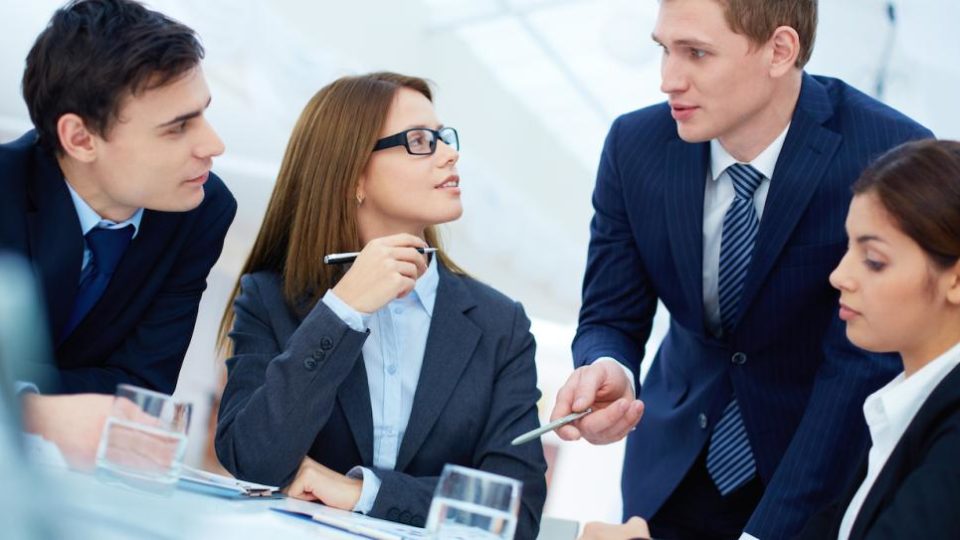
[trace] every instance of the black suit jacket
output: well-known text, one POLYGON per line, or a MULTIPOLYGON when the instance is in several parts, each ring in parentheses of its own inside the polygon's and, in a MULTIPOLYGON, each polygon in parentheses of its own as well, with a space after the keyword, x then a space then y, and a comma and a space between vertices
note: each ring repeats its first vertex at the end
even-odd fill
POLYGON ((87 392, 114 393, 117 383, 128 383, 172 394, 193 332, 201 296, 206 286, 206 277, 221 253, 224 237, 236 212, 236 201, 221 180, 212 173, 204 187, 205 195, 201 206, 183 213, 145 210, 137 235, 131 242, 101 299, 69 335, 59 336, 71 313, 78 287, 83 254, 83 238, 78 216, 55 157, 36 144, 36 135, 32 130, 17 140, 0 146, 0 249, 21 253, 33 263, 41 285, 56 363, 50 382, 41 381, 41 391, 70 393, 87 392))
POLYGON ((236 350, 227 363, 229 374, 221 405, 215 445, 221 463, 239 478, 283 486, 292 481, 305 455, 342 474, 357 465, 371 468, 383 482, 369 515, 423 527, 438 477, 447 462, 520 479, 523 483, 516 539, 535 539, 546 494, 545 461, 540 441, 511 447, 511 439, 538 426, 535 348, 527 317, 519 304, 471 278, 453 274, 441 265, 437 294, 411 413, 394 469, 373 468, 373 424, 369 390, 361 350, 368 333, 354 331, 320 301, 304 318, 289 308, 283 298, 281 278, 276 273, 262 272, 242 276, 240 293, 235 302, 236 320, 231 334, 236 350))
MULTIPOLYGON (((870 540, 895 539, 954 540, 960 537, 960 365, 952 370, 928 397, 898 442, 864 501, 851 530, 850 540, 870 540)), ((814 516, 798 538, 803 540, 836 539, 847 507, 866 475, 866 458, 855 481, 840 500, 814 516)))

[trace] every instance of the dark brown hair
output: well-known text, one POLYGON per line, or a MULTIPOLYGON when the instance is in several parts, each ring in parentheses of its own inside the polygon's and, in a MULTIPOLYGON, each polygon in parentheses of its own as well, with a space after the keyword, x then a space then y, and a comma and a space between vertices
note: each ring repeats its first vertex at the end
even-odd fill
POLYGON ((57 10, 28 53, 22 83, 22 93, 41 145, 60 154, 62 149, 57 132, 57 124, 61 116, 68 113, 77 114, 93 133, 106 139, 125 97, 163 86, 175 80, 199 64, 205 53, 194 31, 186 26, 131 0, 74 0, 57 10))
POLYGON ((941 140, 922 140, 903 144, 887 152, 866 169, 853 187, 854 195, 874 194, 900 229, 920 246, 939 269, 945 269, 960 261, 960 142, 941 140))
MULTIPOLYGON (((358 232, 356 195, 359 179, 371 156, 376 141, 398 90, 407 87, 433 100, 429 85, 424 79, 385 72, 364 75, 340 78, 317 92, 303 110, 292 132, 262 225, 250 254, 241 271, 241 275, 264 270, 276 272, 282 276, 284 297, 291 309, 301 311, 312 308, 324 293, 342 277, 342 268, 321 264, 323 256, 328 253, 359 251, 362 247, 358 232)), ((227 335, 234 321, 233 300, 239 292, 239 279, 227 304, 220 325, 218 344, 220 351, 230 350, 227 335)), ((425 229, 425 240, 431 246, 442 248, 439 236, 434 226, 425 229)), ((441 249, 437 252, 439 262, 455 273, 463 273, 441 249)))

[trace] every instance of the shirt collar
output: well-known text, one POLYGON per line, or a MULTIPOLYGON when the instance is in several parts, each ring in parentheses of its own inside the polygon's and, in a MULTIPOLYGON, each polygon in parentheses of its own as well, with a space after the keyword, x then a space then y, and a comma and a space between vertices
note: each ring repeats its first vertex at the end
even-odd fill
MULTIPOLYGON (((767 180, 772 179, 775 167, 791 124, 789 123, 775 140, 753 160, 749 164, 762 173, 767 180)), ((718 139, 711 139, 710 144, 711 166, 711 178, 716 181, 728 167, 738 162, 720 143, 718 139)))
POLYGON ((436 296, 439 279, 439 274, 437 268, 437 257, 435 253, 431 258, 426 271, 416 282, 414 289, 414 293, 417 298, 428 315, 432 317, 436 296))
POLYGON ((138 232, 143 212, 143 208, 138 209, 130 218, 122 222, 117 222, 103 218, 93 209, 86 202, 74 189, 69 182, 65 181, 67 187, 76 210, 80 223, 82 233, 84 236, 96 227, 112 229, 118 229, 130 225, 134 225, 134 232, 132 237, 136 237, 138 232))
POLYGON ((893 425, 906 427, 929 395, 936 387, 960 362, 960 342, 909 377, 901 373, 889 383, 869 397, 867 401, 882 403, 882 411, 888 422, 893 425))

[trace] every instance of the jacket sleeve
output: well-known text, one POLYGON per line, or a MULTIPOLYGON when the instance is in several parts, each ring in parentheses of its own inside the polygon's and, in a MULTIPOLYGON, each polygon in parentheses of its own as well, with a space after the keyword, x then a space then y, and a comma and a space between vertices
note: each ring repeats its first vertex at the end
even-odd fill
POLYGON ((215 444, 217 455, 224 467, 237 477, 271 485, 285 485, 291 481, 319 431, 325 426, 334 407, 338 388, 361 357, 361 350, 368 333, 353 331, 322 302, 318 302, 285 344, 277 343, 267 305, 282 305, 282 301, 265 301, 256 278, 248 275, 241 278, 241 290, 235 301, 235 323, 230 335, 234 345, 233 356, 227 360, 228 378, 220 408, 215 444))
MULTIPOLYGON (((523 481, 516 539, 532 539, 536 537, 546 496, 546 464, 541 443, 537 441, 517 446, 510 445, 514 437, 539 426, 536 404, 540 397, 535 366, 535 341, 529 329, 530 323, 521 306, 517 303, 512 332, 504 359, 499 367, 489 410, 479 445, 475 448, 472 467, 523 481)), ((438 477, 415 477, 391 470, 374 468, 382 483, 370 515, 377 517, 423 526, 438 481, 438 477)))
POLYGON ((586 366, 601 357, 612 357, 625 365, 634 373, 635 383, 646 342, 650 334, 657 305, 657 298, 640 257, 629 221, 617 159, 617 143, 620 121, 613 124, 607 137, 601 157, 593 198, 594 214, 590 227, 590 239, 582 292, 582 303, 577 331, 573 343, 574 367, 586 366))

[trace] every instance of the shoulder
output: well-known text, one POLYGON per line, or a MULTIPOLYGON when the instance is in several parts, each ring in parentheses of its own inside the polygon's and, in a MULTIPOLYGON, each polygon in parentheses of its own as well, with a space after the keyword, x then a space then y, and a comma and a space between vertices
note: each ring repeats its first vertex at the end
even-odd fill
POLYGON ((669 107, 666 101, 623 114, 614 120, 608 136, 608 142, 614 139, 618 142, 622 141, 632 145, 636 143, 650 144, 665 143, 678 137, 676 123, 671 116, 669 107))
POLYGON ((30 168, 31 159, 39 149, 35 132, 29 131, 17 139, 0 145, 0 169, 3 173, 0 178, 7 187, 13 183, 23 183, 30 168))
POLYGON ((454 291, 459 290, 466 293, 475 304, 475 311, 481 318, 497 321, 504 325, 503 321, 512 321, 517 317, 518 312, 522 313, 522 308, 519 303, 491 286, 473 277, 461 274, 457 274, 445 269, 446 278, 459 285, 448 289, 454 291))
POLYGON ((839 79, 824 76, 812 75, 813 79, 822 86, 834 108, 834 114, 831 122, 836 129, 850 136, 855 136, 859 139, 874 140, 878 144, 887 146, 908 140, 933 136, 931 131, 905 114, 881 102, 839 79))
POLYGON ((240 277, 240 285, 238 293, 238 300, 242 298, 256 300, 263 303, 277 297, 282 298, 282 277, 278 273, 271 271, 259 271, 245 274, 240 277))
POLYGON ((211 171, 208 180, 204 186, 204 197, 203 201, 197 210, 203 214, 213 216, 220 216, 226 214, 232 217, 236 213, 237 207, 237 203, 233 195, 219 176, 211 171))

